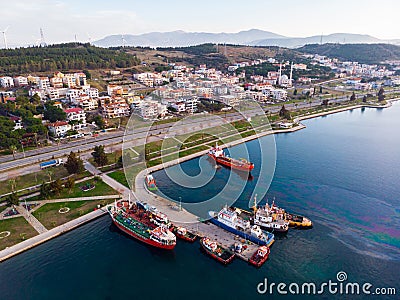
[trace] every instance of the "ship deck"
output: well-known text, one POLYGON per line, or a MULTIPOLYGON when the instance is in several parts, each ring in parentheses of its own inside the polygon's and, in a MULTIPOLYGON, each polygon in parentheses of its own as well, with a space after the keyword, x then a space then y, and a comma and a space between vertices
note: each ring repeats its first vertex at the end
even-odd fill
POLYGON ((118 222, 129 230, 134 232, 139 235, 146 238, 150 238, 150 233, 148 230, 149 228, 141 223, 131 218, 124 219, 122 216, 118 215, 114 217, 118 222), (127 220, 130 220, 130 223, 127 222, 127 220))

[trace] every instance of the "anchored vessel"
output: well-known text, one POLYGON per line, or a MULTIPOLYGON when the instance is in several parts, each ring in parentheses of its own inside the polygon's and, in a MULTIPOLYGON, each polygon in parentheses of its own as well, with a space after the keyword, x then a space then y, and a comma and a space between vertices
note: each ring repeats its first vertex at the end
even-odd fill
POLYGON ((107 210, 111 217, 114 224, 122 231, 134 238, 145 243, 155 247, 170 250, 174 248, 176 244, 176 236, 164 226, 152 227, 150 223, 147 221, 146 217, 136 210, 132 209, 130 202, 121 200, 119 201, 107 206, 107 210))
POLYGON ((313 224, 311 220, 303 216, 293 214, 289 213, 286 213, 286 217, 289 222, 289 226, 306 229, 308 229, 313 227, 313 224))
POLYGON ((179 238, 189 242, 193 242, 196 240, 197 236, 194 234, 188 231, 186 228, 182 227, 173 226, 172 228, 172 232, 179 238))
POLYGON ((226 205, 221 211, 217 213, 213 211, 210 211, 209 214, 211 217, 210 222, 218 226, 243 238, 259 245, 264 245, 271 246, 274 241, 274 234, 264 231, 257 225, 251 225, 250 221, 246 220, 239 216, 235 209, 229 208, 226 205))
POLYGON ((207 237, 203 237, 200 241, 200 243, 202 247, 206 252, 209 255, 220 262, 224 264, 228 264, 229 263, 234 259, 235 255, 235 254, 220 245, 216 242, 211 240, 207 237))
POLYGON ((261 228, 278 233, 287 233, 289 229, 289 222, 286 218, 286 214, 284 210, 277 207, 274 203, 270 206, 266 202, 266 205, 258 207, 255 196, 254 200, 253 213, 239 208, 234 208, 241 217, 245 219, 249 219, 252 224, 259 225, 261 228))
POLYGON ((214 159, 217 163, 231 168, 234 169, 242 171, 250 171, 254 169, 254 164, 244 159, 236 159, 226 156, 221 148, 217 144, 216 146, 211 148, 208 153, 208 157, 209 156, 214 159))
POLYGON ((249 261, 249 263, 257 267, 259 267, 263 264, 264 264, 267 259, 268 259, 270 252, 270 248, 266 246, 262 246, 257 249, 257 250, 252 256, 249 261))
POLYGON ((154 178, 151 174, 147 174, 145 179, 147 188, 152 191, 156 190, 158 189, 156 185, 156 183, 154 178))

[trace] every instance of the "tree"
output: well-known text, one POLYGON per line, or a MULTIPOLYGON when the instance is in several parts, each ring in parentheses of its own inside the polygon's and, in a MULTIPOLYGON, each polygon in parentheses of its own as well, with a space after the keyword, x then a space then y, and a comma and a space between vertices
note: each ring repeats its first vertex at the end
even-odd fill
POLYGON ((44 118, 50 121, 51 122, 61 121, 65 121, 66 119, 66 114, 63 110, 58 107, 55 106, 51 103, 49 103, 45 105, 44 118))
POLYGON ((381 87, 378 93, 378 101, 383 101, 385 98, 384 91, 383 87, 381 87))
POLYGON ((9 149, 12 153, 13 157, 14 160, 15 158, 15 154, 17 150, 17 147, 15 145, 11 145, 10 144, 9 149))
POLYGON ((44 199, 46 199, 50 196, 51 192, 50 189, 49 184, 48 184, 44 182, 43 182, 41 186, 40 187, 40 197, 44 199))
POLYGON ((49 178, 49 182, 53 181, 52 180, 52 176, 54 172, 52 170, 48 169, 47 171, 46 169, 46 173, 49 178))
POLYGON ((105 122, 103 118, 99 115, 96 115, 93 119, 93 120, 97 126, 101 129, 104 129, 105 127, 105 122))
POLYGON ((285 108, 285 105, 282 105, 282 107, 280 111, 279 112, 279 116, 282 118, 286 118, 284 119, 290 120, 291 118, 290 111, 285 108))
POLYGON ((14 205, 18 205, 19 203, 19 198, 15 192, 12 192, 11 194, 7 196, 6 201, 8 206, 14 205))
POLYGON ((16 179, 14 178, 13 178, 8 181, 10 188, 11 186, 11 191, 13 192, 15 191, 16 183, 16 179))
POLYGON ((71 193, 75 185, 75 178, 74 176, 70 176, 70 178, 69 176, 65 183, 65 188, 67 188, 69 192, 70 193, 71 193))
POLYGON ((354 92, 353 92, 350 98, 350 101, 355 101, 356 100, 356 96, 354 92))
POLYGON ((368 102, 367 101, 367 99, 366 95, 364 95, 362 101, 364 103, 368 102))
POLYGON ((79 174, 83 172, 84 171, 84 167, 83 162, 74 152, 71 152, 68 156, 66 163, 65 162, 64 166, 67 170, 69 174, 79 174))
POLYGON ((94 152, 92 152, 92 155, 96 164, 99 166, 103 166, 107 164, 108 162, 108 158, 105 152, 104 147, 103 145, 99 145, 94 147, 94 152))
POLYGON ((89 80, 91 80, 91 73, 87 70, 83 70, 83 73, 87 76, 85 77, 89 80))
POLYGON ((35 106, 40 104, 41 100, 40 96, 37 93, 31 97, 30 101, 34 106, 35 104, 35 106))
POLYGON ((59 195, 61 192, 63 188, 63 186, 61 180, 62 179, 58 179, 50 183, 50 188, 51 190, 54 194, 59 195))

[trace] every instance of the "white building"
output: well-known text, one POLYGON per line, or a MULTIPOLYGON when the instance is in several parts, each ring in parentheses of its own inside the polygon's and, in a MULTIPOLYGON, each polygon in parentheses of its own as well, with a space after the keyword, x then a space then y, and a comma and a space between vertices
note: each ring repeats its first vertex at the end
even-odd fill
POLYGON ((179 102, 172 103, 171 106, 173 108, 179 113, 187 111, 186 110, 186 106, 185 102, 181 101, 177 101, 179 102))
POLYGON ((84 90, 85 94, 86 94, 91 98, 97 98, 99 97, 99 93, 98 89, 94 88, 88 88, 84 90))
POLYGON ((40 77, 39 79, 38 86, 39 84, 39 89, 44 90, 45 90, 49 89, 51 85, 50 84, 49 78, 47 77, 40 77))
POLYGON ((14 85, 17 86, 24 86, 28 85, 28 81, 26 77, 20 76, 18 76, 14 78, 14 85))
POLYGON ((63 137, 68 131, 72 129, 72 127, 68 122, 62 121, 56 121, 58 122, 48 124, 48 129, 51 134, 56 137, 63 137))
POLYGON ((118 101, 120 102, 115 102, 102 106, 102 111, 103 117, 108 118, 116 118, 120 117, 129 116, 130 112, 130 109, 128 104, 124 101, 118 101))
POLYGON ((83 91, 79 89, 69 89, 67 92, 66 97, 72 101, 74 99, 79 97, 84 94, 84 91, 83 91))
POLYGON ((187 112, 193 113, 197 111, 198 98, 197 97, 193 97, 185 100, 185 108, 187 112))
POLYGON ((221 102, 229 106, 234 107, 240 104, 240 99, 234 96, 230 95, 223 95, 225 96, 220 96, 219 98, 221 102))
POLYGON ((147 101, 142 101, 135 106, 135 110, 139 115, 141 117, 144 119, 154 119, 158 117, 160 115, 162 116, 166 114, 166 105, 164 105, 156 101, 150 100, 145 100, 147 101))
POLYGON ((83 109, 79 108, 70 108, 63 111, 67 114, 67 120, 68 122, 75 121, 78 123, 76 124, 74 124, 73 127, 74 130, 80 129, 84 127, 86 127, 86 114, 83 109))
POLYGON ((20 117, 12 116, 11 115, 10 120, 12 120, 13 121, 15 125, 13 130, 22 129, 23 129, 22 119, 20 117))
POLYGON ((48 88, 47 90, 47 94, 48 96, 51 100, 60 99, 60 94, 58 89, 54 88, 48 88))
POLYGON ((9 88, 14 87, 14 82, 13 78, 8 76, 5 76, 0 78, 0 83, 1 87, 5 88, 9 88))

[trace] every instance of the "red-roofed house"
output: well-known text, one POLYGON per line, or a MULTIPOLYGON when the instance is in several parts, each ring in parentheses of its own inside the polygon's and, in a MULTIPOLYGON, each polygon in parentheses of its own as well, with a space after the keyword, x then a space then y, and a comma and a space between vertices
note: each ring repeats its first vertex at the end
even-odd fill
POLYGON ((60 137, 64 136, 67 132, 68 131, 72 129, 72 127, 68 122, 62 121, 56 121, 58 122, 51 123, 47 125, 48 127, 49 132, 55 136, 56 137, 60 137))
POLYGON ((68 108, 70 109, 65 109, 64 111, 67 115, 67 120, 68 122, 77 123, 72 125, 74 130, 80 129, 84 127, 86 127, 86 114, 82 108, 68 108))

